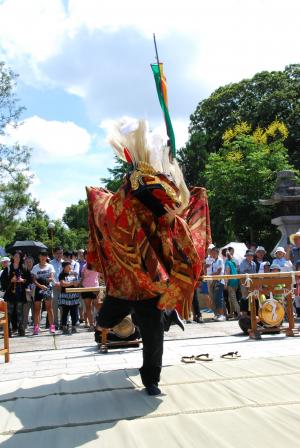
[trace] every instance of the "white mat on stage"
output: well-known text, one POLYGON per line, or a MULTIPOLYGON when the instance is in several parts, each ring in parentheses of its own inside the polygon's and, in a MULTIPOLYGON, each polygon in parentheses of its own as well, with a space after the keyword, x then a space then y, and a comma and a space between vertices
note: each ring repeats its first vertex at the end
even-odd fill
POLYGON ((137 368, 82 374, 61 374, 53 376, 12 380, 0 383, 0 438, 1 448, 14 448, 32 446, 73 448, 78 446, 109 448, 116 446, 122 448, 167 447, 177 447, 250 448, 264 446, 280 447, 285 446, 299 446, 300 428, 299 422, 300 402, 300 356, 279 357, 200 363, 188 365, 176 365, 163 368, 161 387, 164 395, 157 397, 148 397, 143 390, 137 368))

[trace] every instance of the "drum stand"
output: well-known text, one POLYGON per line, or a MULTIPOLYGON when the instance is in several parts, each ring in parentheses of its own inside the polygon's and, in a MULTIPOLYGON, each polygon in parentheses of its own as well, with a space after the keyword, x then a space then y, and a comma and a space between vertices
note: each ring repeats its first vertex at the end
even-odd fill
POLYGON ((292 296, 293 280, 291 276, 287 275, 286 277, 282 276, 279 278, 253 278, 248 288, 250 294, 249 295, 251 318, 251 329, 248 330, 250 339, 261 339, 261 335, 265 333, 276 333, 285 332, 287 337, 291 337, 299 334, 298 330, 295 328, 295 324, 293 310, 293 301, 292 296), (270 294, 271 291, 273 294, 284 294, 286 290, 288 293, 285 298, 286 306, 286 311, 288 322, 288 327, 279 326, 269 327, 261 327, 257 325, 257 315, 256 298, 253 293, 258 290, 260 294, 270 294), (284 284, 284 288, 280 289, 278 287, 279 284, 284 284))
POLYGON ((131 346, 138 347, 142 341, 140 339, 136 339, 131 341, 121 341, 123 340, 117 341, 108 341, 107 336, 109 332, 109 329, 102 329, 101 332, 101 341, 98 345, 99 352, 103 354, 108 353, 108 349, 111 348, 115 347, 126 348, 131 346))

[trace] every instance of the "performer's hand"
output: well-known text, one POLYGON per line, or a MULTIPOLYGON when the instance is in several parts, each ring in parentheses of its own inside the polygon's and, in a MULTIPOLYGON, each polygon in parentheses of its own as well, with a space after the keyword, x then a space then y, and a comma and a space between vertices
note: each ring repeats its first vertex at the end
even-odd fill
POLYGON ((174 220, 176 216, 176 215, 180 215, 180 214, 183 210, 181 206, 173 208, 166 204, 164 208, 165 209, 167 213, 166 215, 170 223, 172 223, 174 220))

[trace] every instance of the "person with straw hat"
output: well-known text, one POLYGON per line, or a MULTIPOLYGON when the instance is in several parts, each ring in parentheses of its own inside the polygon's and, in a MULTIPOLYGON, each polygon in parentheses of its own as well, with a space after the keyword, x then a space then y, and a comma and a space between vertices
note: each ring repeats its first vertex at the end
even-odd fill
POLYGON ((300 229, 295 233, 290 235, 289 238, 291 245, 288 246, 287 251, 287 257, 292 263, 295 269, 296 264, 300 259, 300 229))

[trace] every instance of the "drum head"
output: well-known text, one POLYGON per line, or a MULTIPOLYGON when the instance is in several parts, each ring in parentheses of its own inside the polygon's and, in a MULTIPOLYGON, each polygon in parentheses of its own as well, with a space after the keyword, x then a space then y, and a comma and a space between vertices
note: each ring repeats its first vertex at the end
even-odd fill
POLYGON ((275 327, 279 325, 280 325, 284 318, 284 314, 285 314, 283 305, 279 302, 275 300, 271 301, 269 301, 263 304, 259 311, 259 316, 262 322, 266 325, 271 327, 275 327))
POLYGON ((126 338, 130 336, 134 333, 135 329, 135 327, 133 323, 130 315, 128 315, 118 324, 112 328, 112 330, 116 336, 120 337, 121 338, 126 338))

